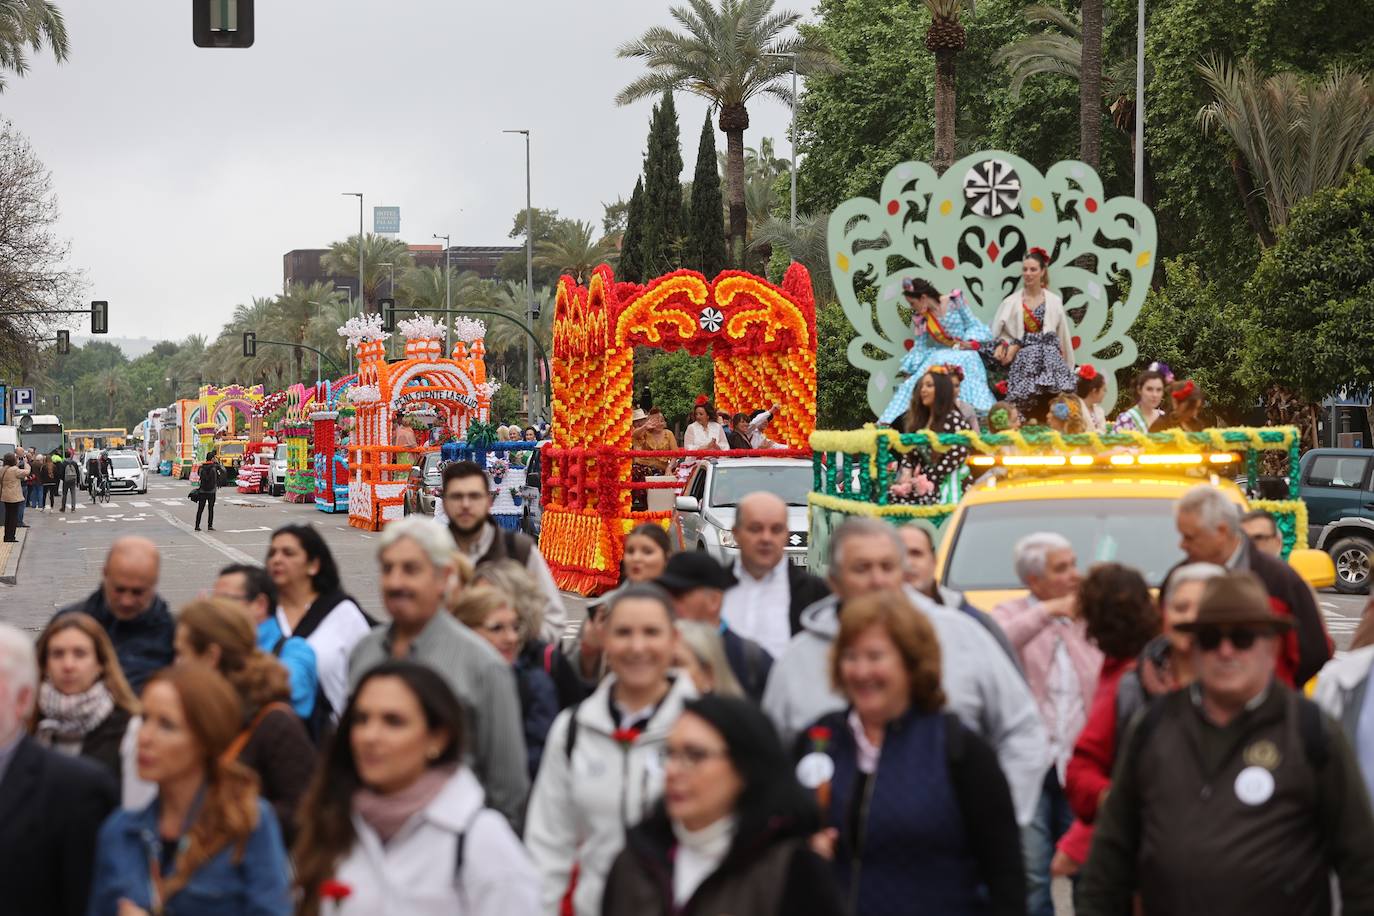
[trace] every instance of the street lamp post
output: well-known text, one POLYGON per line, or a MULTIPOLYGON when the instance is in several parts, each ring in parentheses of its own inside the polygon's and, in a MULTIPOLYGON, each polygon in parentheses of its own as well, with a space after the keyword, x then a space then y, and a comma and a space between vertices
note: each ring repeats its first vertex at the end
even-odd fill
POLYGON ((451 310, 450 293, 451 263, 450 255, 451 243, 450 235, 433 234, 433 239, 443 239, 445 246, 444 254, 445 272, 445 340, 444 353, 446 357, 450 355, 451 343, 450 339, 451 317, 448 310, 451 310))
POLYGON ((791 227, 794 233, 797 227, 797 149, 796 126, 798 77, 798 55, 794 52, 767 52, 765 56, 791 59, 792 90, 790 136, 791 149, 790 176, 791 181, 790 222, 791 227))
MULTIPOLYGON (((526 316, 532 326, 534 322, 534 306, 532 264, 532 242, 533 220, 531 180, 530 129, 510 129, 503 133, 523 135, 525 140, 527 200, 526 216, 527 254, 527 309, 526 316)), ((526 378, 529 395, 529 418, 533 420, 535 400, 535 374, 533 345, 527 346, 527 367, 526 378)))
MULTIPOLYGON (((364 195, 360 192, 342 192, 342 196, 354 196, 358 198, 359 210, 358 257, 358 294, 360 311, 365 305, 365 301, 363 281, 364 275, 363 255, 364 245, 364 195)), ((350 348, 349 353, 349 370, 352 374, 352 353, 350 348)), ((350 296, 350 319, 352 316, 352 302, 350 296)))
MULTIPOLYGON (((334 291, 342 291, 346 294, 348 305, 348 314, 349 318, 353 317, 353 302, 352 291, 350 287, 341 285, 335 285, 334 291)), ((353 374, 352 349, 346 346, 348 361, 348 368, 349 374, 353 374)))
POLYGON ((1144 123, 1145 101, 1145 41, 1146 13, 1145 0, 1138 0, 1136 83, 1134 190, 1137 201, 1144 202, 1144 123))

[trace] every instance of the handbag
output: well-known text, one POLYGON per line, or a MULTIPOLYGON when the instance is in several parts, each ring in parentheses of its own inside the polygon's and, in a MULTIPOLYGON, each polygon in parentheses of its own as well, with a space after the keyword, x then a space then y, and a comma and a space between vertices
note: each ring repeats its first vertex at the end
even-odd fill
POLYGON ((203 497, 203 495, 199 489, 193 489, 188 494, 188 499, 194 502, 199 502, 203 497))

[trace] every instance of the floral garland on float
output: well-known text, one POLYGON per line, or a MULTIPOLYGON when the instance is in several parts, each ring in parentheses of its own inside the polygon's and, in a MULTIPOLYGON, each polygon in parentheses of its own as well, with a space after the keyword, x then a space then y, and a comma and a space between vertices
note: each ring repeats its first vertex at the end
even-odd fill
POLYGON ((669 513, 632 511, 631 491, 673 485, 631 482, 631 427, 634 349, 643 346, 713 355, 716 407, 734 413, 781 405, 768 434, 794 451, 770 451, 771 457, 810 456, 807 440, 816 423, 815 305, 808 271, 794 262, 779 286, 747 273, 726 270, 711 281, 695 271, 679 270, 644 284, 617 282, 609 266, 599 265, 585 288, 568 276, 561 279, 555 304, 552 371, 553 419, 552 444, 541 449, 543 500, 541 548, 560 586, 586 594, 598 593, 616 585, 626 532, 643 521, 666 522, 669 513))

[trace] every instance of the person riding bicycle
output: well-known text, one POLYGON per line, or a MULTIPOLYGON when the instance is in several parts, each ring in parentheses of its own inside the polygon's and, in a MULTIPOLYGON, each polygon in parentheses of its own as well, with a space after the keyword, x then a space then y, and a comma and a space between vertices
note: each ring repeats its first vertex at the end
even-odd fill
POLYGON ((100 469, 101 463, 99 455, 93 452, 87 452, 85 480, 88 492, 93 498, 100 473, 100 469))
POLYGON ((112 461, 107 452, 102 451, 97 462, 97 472, 92 481, 92 495, 100 493, 107 496, 110 492, 110 482, 112 471, 112 461))

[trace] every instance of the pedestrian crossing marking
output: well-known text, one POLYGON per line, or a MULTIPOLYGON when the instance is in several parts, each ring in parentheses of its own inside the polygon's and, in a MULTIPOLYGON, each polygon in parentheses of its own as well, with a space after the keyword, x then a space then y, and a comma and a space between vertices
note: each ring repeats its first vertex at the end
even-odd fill
POLYGON ((163 498, 158 500, 161 504, 171 506, 179 506, 182 504, 182 500, 163 498))
POLYGON ((130 505, 137 508, 147 508, 151 507, 151 503, 146 501, 132 501, 130 505))

